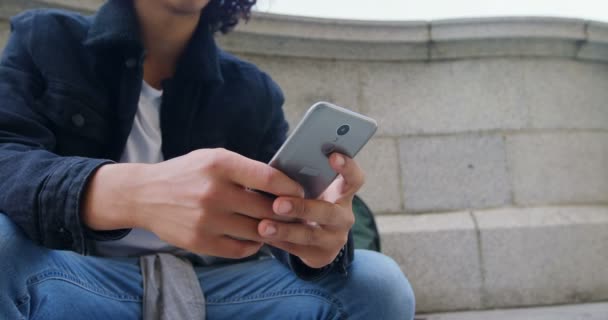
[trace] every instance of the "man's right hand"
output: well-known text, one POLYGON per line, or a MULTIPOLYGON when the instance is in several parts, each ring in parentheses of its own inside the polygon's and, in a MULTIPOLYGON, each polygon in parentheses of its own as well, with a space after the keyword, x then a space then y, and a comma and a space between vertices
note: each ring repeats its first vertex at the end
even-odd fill
POLYGON ((265 164, 223 149, 201 149, 180 157, 156 164, 113 164, 103 166, 96 171, 88 185, 84 199, 82 217, 85 224, 95 230, 110 230, 135 227, 149 230, 168 243, 195 253, 231 258, 241 258, 257 253, 264 241, 258 234, 257 227, 260 220, 276 218, 272 211, 272 199, 249 189, 261 190, 275 195, 303 197, 302 187, 279 171, 265 164))

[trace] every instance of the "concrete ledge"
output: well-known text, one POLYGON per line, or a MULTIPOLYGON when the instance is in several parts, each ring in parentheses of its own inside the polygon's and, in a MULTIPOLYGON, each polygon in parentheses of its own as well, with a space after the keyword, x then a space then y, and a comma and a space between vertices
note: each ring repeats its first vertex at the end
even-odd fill
POLYGON ((366 42, 379 43, 407 43, 426 42, 429 37, 428 23, 416 21, 405 21, 401 22, 391 21, 364 21, 340 19, 328 19, 282 15, 256 12, 253 17, 248 23, 239 25, 238 32, 245 34, 272 35, 287 38, 305 38, 319 40, 366 42))
POLYGON ((4 45, 8 40, 8 39, 10 32, 9 22, 0 18, 0 53, 3 51, 4 45))
POLYGON ((101 0, 3 0, 0 4, 0 19, 6 19, 28 9, 49 8, 56 8, 79 11, 88 14, 92 13, 105 1, 101 0))
POLYGON ((441 20, 431 23, 432 28, 431 33, 431 39, 436 42, 481 39, 545 38, 546 39, 578 40, 585 39, 585 21, 579 19, 531 17, 500 17, 496 18, 460 19, 441 20))
POLYGON ((575 57, 578 51, 578 42, 586 40, 585 27, 585 21, 574 19, 540 18, 516 17, 512 18, 498 18, 464 19, 431 22, 431 40, 433 44, 430 50, 431 59, 447 59, 477 57, 510 56, 516 55, 529 56, 575 57))
POLYGON ((485 309, 600 301, 608 299, 608 227, 608 207, 562 207, 516 208, 445 214, 414 216, 379 216, 378 222, 383 238, 383 250, 398 262, 410 280, 416 293, 419 312, 429 312, 474 309, 485 309))
MULTIPOLYGON (((528 17, 515 17, 445 20, 427 22, 413 21, 398 22, 339 20, 297 17, 263 13, 255 13, 253 18, 248 24, 242 23, 231 35, 219 37, 219 42, 228 51, 244 54, 330 59, 382 61, 421 61, 489 57, 523 56, 576 58, 585 60, 608 61, 606 37, 608 24, 578 19, 528 17)), ((3 0, 0 6, 0 18, 5 18, 27 9, 43 7, 55 7, 76 10, 87 13, 93 12, 104 1, 100 0, 3 0)))
MULTIPOLYGON (((49 6, 62 6, 68 8, 72 8, 84 11, 88 11, 92 12, 96 10, 100 6, 104 3, 105 0, 37 0, 42 4, 46 4, 49 6)), ((3 0, 6 1, 11 1, 9 0, 3 0)), ((24 1, 20 0, 18 1, 24 1)))
POLYGON ((428 56, 428 49, 426 43, 404 43, 360 42, 298 38, 243 33, 238 31, 226 36, 219 36, 219 42, 222 47, 231 52, 242 54, 248 54, 282 56, 328 59, 361 60, 426 60, 428 56))
POLYGON ((582 59, 594 60, 599 61, 608 61, 608 23, 595 22, 591 22, 588 26, 587 32, 589 41, 585 42, 582 46, 578 57, 582 59))
POLYGON ((377 22, 341 20, 340 21, 257 13, 249 24, 241 24, 233 34, 219 39, 222 45, 230 51, 247 54, 278 55, 295 57, 345 59, 381 61, 441 60, 467 58, 521 56, 574 58, 607 61, 608 57, 603 56, 604 51, 602 34, 608 33, 608 25, 579 19, 529 17, 515 17, 445 20, 426 22, 377 22))

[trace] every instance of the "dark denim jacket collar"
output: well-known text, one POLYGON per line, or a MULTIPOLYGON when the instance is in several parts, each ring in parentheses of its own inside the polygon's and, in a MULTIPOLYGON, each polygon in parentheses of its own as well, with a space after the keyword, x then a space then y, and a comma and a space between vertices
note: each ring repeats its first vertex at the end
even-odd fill
MULTIPOLYGON (((143 54, 144 49, 140 38, 139 27, 132 1, 118 0, 108 0, 92 18, 92 24, 84 41, 84 46, 95 48, 119 48, 137 50, 143 54)), ((199 25, 178 64, 175 74, 207 82, 223 82, 219 58, 219 50, 216 44, 210 27, 203 11, 199 25)))

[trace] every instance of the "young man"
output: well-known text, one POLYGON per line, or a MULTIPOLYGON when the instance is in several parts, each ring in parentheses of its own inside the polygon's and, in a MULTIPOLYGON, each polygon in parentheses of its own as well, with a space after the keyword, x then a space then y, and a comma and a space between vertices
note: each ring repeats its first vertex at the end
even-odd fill
POLYGON ((365 251, 354 252, 350 229, 354 221, 351 205, 353 196, 363 183, 363 173, 354 160, 335 153, 328 160, 341 177, 317 200, 303 200, 301 186, 265 164, 285 139, 287 127, 282 110, 283 97, 277 85, 256 67, 223 52, 214 45, 213 32, 228 32, 242 16, 246 17, 255 1, 175 0, 109 0, 93 18, 62 11, 43 10, 24 13, 11 21, 12 33, 0 63, 0 212, 0 319, 130 319, 143 318, 273 319, 294 318, 339 319, 412 319, 414 306, 412 290, 396 264, 384 255, 365 251), (283 223, 278 217, 300 218, 313 223, 283 223), (274 200, 250 190, 262 190, 279 196, 274 200))

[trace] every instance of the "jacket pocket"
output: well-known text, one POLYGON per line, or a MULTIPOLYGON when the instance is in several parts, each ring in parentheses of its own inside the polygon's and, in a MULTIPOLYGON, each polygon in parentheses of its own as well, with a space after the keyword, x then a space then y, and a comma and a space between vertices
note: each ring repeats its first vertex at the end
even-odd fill
POLYGON ((84 138, 102 144, 106 144, 110 133, 111 129, 108 119, 101 115, 98 111, 108 109, 103 107, 101 102, 85 93, 86 91, 62 82, 49 80, 47 89, 43 95, 37 102, 36 107, 40 113, 50 121, 53 126, 52 130, 59 136, 68 136, 84 138))

